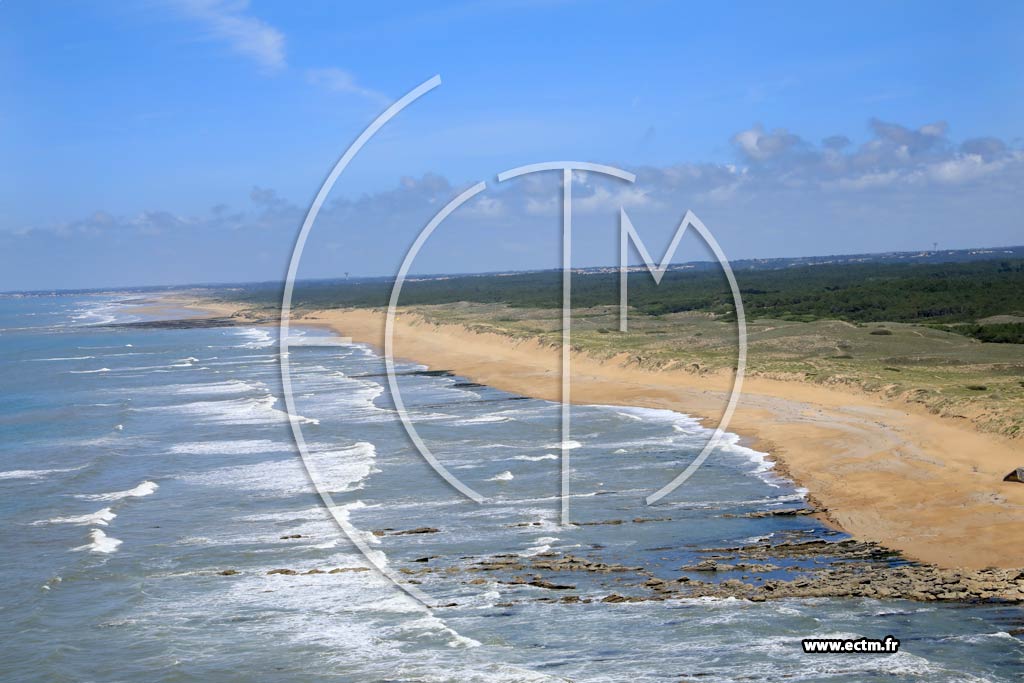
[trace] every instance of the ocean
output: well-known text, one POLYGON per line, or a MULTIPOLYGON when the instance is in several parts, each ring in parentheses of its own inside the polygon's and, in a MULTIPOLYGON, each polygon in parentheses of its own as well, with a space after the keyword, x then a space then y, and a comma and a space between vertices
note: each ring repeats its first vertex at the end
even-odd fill
MULTIPOLYGON (((753 601, 708 598, 606 603, 607 595, 645 595, 644 578, 670 578, 719 549, 767 541, 840 540, 846 537, 810 516, 745 516, 750 513, 803 507, 805 493, 774 472, 769 461, 733 435, 686 484, 657 506, 645 507, 642 499, 670 479, 698 453, 708 433, 695 419, 673 412, 609 406, 573 407, 571 514, 576 526, 559 526, 558 405, 509 394, 410 363, 398 362, 399 381, 410 417, 439 461, 488 500, 478 505, 452 490, 414 450, 393 411, 381 356, 363 344, 293 348, 289 358, 297 414, 319 482, 372 556, 439 606, 427 608, 375 571, 327 511, 296 448, 283 405, 276 328, 141 329, 116 325, 143 319, 140 295, 1 296, 0 495, 3 559, 0 565, 0 679, 7 681, 743 681, 1020 681, 1024 675, 1023 609, 1007 605, 826 598, 753 601), (902 641, 894 654, 804 654, 799 641, 808 637, 882 638, 890 634, 902 641), (494 564, 573 556, 610 569, 587 572, 501 571, 494 564)), ((837 560, 807 556, 766 572, 772 577, 837 560)), ((329 337, 325 330, 299 330, 300 335, 329 337)))

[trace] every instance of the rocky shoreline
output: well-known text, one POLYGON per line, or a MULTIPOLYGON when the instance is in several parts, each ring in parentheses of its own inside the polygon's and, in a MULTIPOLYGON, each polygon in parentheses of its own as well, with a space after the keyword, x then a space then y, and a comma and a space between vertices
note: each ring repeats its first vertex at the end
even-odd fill
MULTIPOLYGON (((797 543, 768 544, 711 550, 717 554, 696 564, 680 567, 679 576, 670 579, 656 576, 642 568, 596 562, 568 554, 546 553, 527 558, 505 555, 495 556, 474 564, 467 571, 497 571, 517 574, 507 584, 521 584, 564 590, 576 587, 562 579, 553 587, 541 572, 631 573, 642 579, 630 587, 646 589, 625 595, 615 592, 596 600, 604 602, 630 602, 687 598, 735 598, 758 602, 771 599, 836 597, 849 598, 906 599, 918 601, 992 601, 1024 604, 1024 569, 953 570, 902 561, 891 551, 875 544, 849 540, 833 542, 815 540, 797 543), (825 568, 794 565, 783 567, 763 560, 827 558, 832 564, 825 568), (726 557, 759 560, 725 563, 713 558, 726 557), (787 573, 793 578, 763 577, 759 575, 787 573)), ((564 602, 594 602, 592 597, 569 596, 559 599, 564 602)))
MULTIPOLYGON (((786 598, 854 598, 899 599, 918 601, 1024 603, 1024 569, 948 569, 908 562, 892 551, 877 544, 849 539, 838 541, 817 540, 706 549, 704 560, 678 568, 674 577, 657 576, 643 567, 604 562, 567 553, 547 552, 525 557, 517 554, 500 554, 459 564, 442 565, 444 558, 429 556, 410 560, 418 566, 398 569, 410 584, 421 584, 430 574, 467 575, 463 583, 476 586, 495 583, 511 586, 528 586, 561 594, 531 599, 552 602, 587 604, 656 601, 695 598, 731 598, 758 602, 786 598), (592 585, 589 590, 578 590, 579 583, 594 583, 595 577, 599 586, 611 581, 615 589, 603 594, 592 585)), ((298 570, 283 568, 269 570, 266 575, 335 574, 368 571, 368 567, 298 570)), ((402 531, 389 530, 393 536, 436 532, 432 527, 402 531)), ((217 571, 222 577, 240 574, 235 569, 217 571)))

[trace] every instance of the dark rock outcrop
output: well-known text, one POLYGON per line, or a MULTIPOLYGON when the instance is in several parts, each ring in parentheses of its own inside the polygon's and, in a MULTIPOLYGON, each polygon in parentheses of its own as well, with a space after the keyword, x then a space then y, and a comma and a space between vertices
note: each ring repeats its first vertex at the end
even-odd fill
POLYGON ((1024 483, 1024 467, 1018 467, 1004 477, 1003 481, 1010 482, 1024 483))
POLYGON ((440 532, 439 528, 430 527, 419 527, 413 529, 397 531, 393 531, 390 535, 400 536, 404 535, 427 534, 440 532))

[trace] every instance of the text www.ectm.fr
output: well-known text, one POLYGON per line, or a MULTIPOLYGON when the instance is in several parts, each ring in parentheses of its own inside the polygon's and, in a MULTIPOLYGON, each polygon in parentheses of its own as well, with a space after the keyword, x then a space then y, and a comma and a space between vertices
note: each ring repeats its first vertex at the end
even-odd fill
POLYGON ((810 638, 802 640, 803 649, 805 653, 894 653, 898 652, 900 641, 889 634, 883 639, 879 640, 867 638, 846 639, 836 638, 810 638))

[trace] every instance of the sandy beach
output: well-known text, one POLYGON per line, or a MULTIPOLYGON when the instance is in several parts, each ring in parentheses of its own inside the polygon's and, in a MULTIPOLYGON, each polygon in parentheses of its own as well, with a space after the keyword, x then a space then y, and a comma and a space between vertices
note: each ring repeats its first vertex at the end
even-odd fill
MULTIPOLYGON (((1019 444, 975 431, 968 425, 914 410, 913 405, 889 403, 865 394, 793 382, 747 377, 737 412, 729 429, 752 441, 753 447, 770 453, 784 470, 809 491, 814 502, 826 510, 829 520, 859 539, 875 541, 915 559, 948 567, 1024 566, 1024 485, 1001 481, 1007 472, 1024 462, 1019 444)), ((414 314, 402 313, 396 319, 395 354, 511 392, 558 401, 560 349, 529 342, 516 342, 502 335, 473 333, 460 327, 423 324, 414 314)), ((732 376, 699 376, 680 371, 654 372, 624 365, 617 360, 601 362, 579 353, 573 355, 572 402, 627 405, 671 409, 703 418, 708 426, 715 426, 724 408, 732 376)), ((321 311, 303 318, 301 322, 326 324, 340 334, 382 347, 384 314, 367 310, 321 311)))
MULTIPOLYGON (((729 428, 753 447, 770 454, 780 469, 809 490, 809 497, 829 522, 861 540, 877 542, 915 559, 945 567, 1024 567, 1024 485, 1001 481, 1007 472, 1024 463, 1019 443, 973 429, 969 421, 938 417, 908 403, 887 400, 851 389, 747 376, 739 405, 729 428)), ((560 400, 560 348, 529 341, 518 341, 503 335, 470 331, 461 326, 428 324, 411 311, 400 311, 395 320, 395 355, 507 391, 553 401, 560 400)), ((575 352, 572 358, 572 402, 671 409, 701 418, 706 426, 716 427, 725 405, 732 374, 694 374, 679 370, 654 371, 630 365, 624 357, 603 361, 575 352)), ((384 313, 376 310, 342 309, 308 312, 292 324, 324 326, 360 342, 383 348, 384 313)), ((238 308, 230 303, 195 301, 191 304, 221 316, 233 314, 238 308)))

